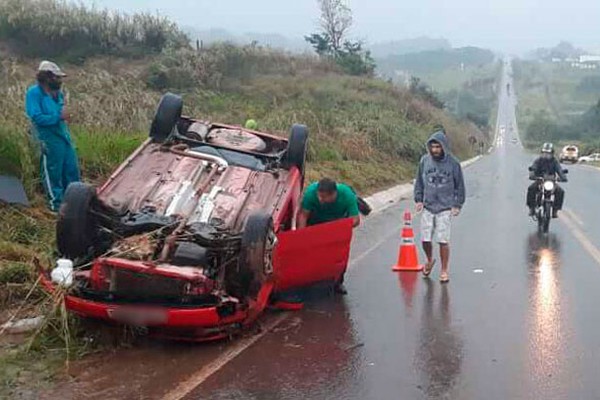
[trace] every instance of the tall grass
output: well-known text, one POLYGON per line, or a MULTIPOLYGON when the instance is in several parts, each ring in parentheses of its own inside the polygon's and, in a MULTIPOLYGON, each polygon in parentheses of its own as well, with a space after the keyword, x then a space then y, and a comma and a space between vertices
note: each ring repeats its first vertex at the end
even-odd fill
POLYGON ((24 55, 40 57, 57 57, 74 61, 79 61, 91 56, 105 54, 132 57, 137 57, 150 53, 157 53, 168 47, 179 47, 188 45, 188 38, 168 19, 148 14, 127 15, 106 10, 89 9, 82 4, 56 0, 1 0, 0 5, 0 38, 12 44, 12 48, 24 55))
POLYGON ((145 79, 150 88, 161 90, 167 88, 174 88, 180 90, 188 90, 192 87, 200 86, 207 89, 220 90, 234 89, 243 84, 247 84, 258 76, 296 76, 300 74, 308 77, 312 77, 331 72, 338 72, 339 68, 332 62, 320 59, 316 56, 306 55, 295 55, 254 44, 239 46, 229 43, 218 43, 205 48, 194 50, 189 48, 167 49, 147 69, 145 79))

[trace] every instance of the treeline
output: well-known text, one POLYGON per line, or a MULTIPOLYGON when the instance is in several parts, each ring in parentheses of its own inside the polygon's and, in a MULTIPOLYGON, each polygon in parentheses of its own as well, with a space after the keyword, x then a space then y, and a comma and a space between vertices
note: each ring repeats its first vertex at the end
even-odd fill
POLYGON ((580 142, 589 144, 595 150, 600 149, 600 100, 581 116, 575 117, 565 122, 560 123, 555 120, 546 112, 540 112, 535 115, 531 122, 527 125, 526 130, 527 140, 531 142, 538 143, 542 142, 571 141, 580 142))
POLYGON ((462 48, 428 51, 390 56, 379 61, 383 69, 417 71, 424 73, 435 72, 453 68, 460 68, 461 65, 468 66, 478 66, 492 63, 495 58, 494 53, 489 50, 473 47, 464 47, 462 48))

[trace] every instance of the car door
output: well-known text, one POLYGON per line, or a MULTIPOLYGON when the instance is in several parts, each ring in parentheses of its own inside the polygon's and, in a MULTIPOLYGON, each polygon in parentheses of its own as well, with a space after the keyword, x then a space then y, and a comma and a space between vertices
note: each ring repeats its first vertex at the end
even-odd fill
POLYGON ((319 282, 332 281, 337 281, 346 269, 349 258, 352 235, 352 218, 348 218, 327 223, 312 226, 302 229, 283 232, 278 233, 278 242, 273 257, 275 281, 275 290, 280 291, 308 286, 319 282))

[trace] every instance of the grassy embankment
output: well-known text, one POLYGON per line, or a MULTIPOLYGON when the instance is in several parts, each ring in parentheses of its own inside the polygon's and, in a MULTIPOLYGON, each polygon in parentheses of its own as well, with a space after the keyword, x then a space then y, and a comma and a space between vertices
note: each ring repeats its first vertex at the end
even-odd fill
MULTIPOLYGON (((71 126, 85 181, 100 182, 146 137, 150 119, 162 92, 169 90, 184 94, 186 114, 224 123, 241 124, 249 117, 258 120, 261 129, 286 136, 291 123, 306 123, 311 131, 308 174, 311 180, 325 174, 350 183, 365 193, 410 179, 426 138, 434 125, 441 123, 447 128, 455 153, 463 159, 471 155, 467 141, 469 135, 481 136, 481 132, 472 124, 458 121, 451 116, 389 83, 368 77, 353 77, 341 74, 333 65, 313 57, 287 55, 257 46, 238 47, 222 45, 196 51, 189 46, 176 26, 165 20, 149 16, 126 17, 45 0, 6 0, 0 7, 0 172, 15 175, 22 179, 33 202, 33 208, 22 209, 0 205, 0 303, 3 307, 21 305, 35 279, 31 260, 38 258, 48 266, 54 258, 53 216, 45 210, 43 197, 40 192, 36 153, 28 137, 27 122, 23 112, 24 94, 33 77, 40 58, 54 58, 70 74, 66 81, 67 102, 74 118, 71 126), (56 19, 67 22, 57 33, 53 31, 56 19)), ((85 349, 81 341, 66 342, 75 335, 64 335, 64 318, 49 325, 49 333, 37 339, 33 348, 40 351, 36 357, 62 358, 66 348, 72 353, 85 349)), ((6 389, 18 381, 21 368, 33 359, 23 355, 20 347, 10 347, 1 360, 0 382, 6 389)), ((35 291, 29 302, 49 303, 39 291, 35 291)), ((60 316, 60 304, 54 308, 60 316)))

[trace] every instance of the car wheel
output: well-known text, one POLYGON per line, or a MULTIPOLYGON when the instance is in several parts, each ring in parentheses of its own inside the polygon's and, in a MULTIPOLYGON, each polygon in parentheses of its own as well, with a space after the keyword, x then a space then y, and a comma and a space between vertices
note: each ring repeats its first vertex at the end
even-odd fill
POLYGON ((63 201, 60 208, 56 228, 56 238, 58 250, 62 256, 74 259, 87 255, 90 247, 96 241, 97 235, 96 222, 94 217, 90 211, 93 204, 97 198, 96 191, 93 186, 79 182, 76 182, 69 185, 65 193, 63 201))
POLYGON ((296 124, 292 126, 286 154, 286 164, 287 168, 294 166, 298 168, 303 178, 304 178, 306 156, 308 140, 308 128, 304 125, 296 124))
POLYGON ((167 93, 161 98, 151 125, 149 136, 157 143, 162 143, 170 136, 179 120, 181 116, 183 108, 183 99, 179 96, 171 93, 167 93))
POLYGON ((254 297, 258 294, 262 285, 273 272, 273 253, 277 240, 274 230, 273 225, 272 217, 266 213, 258 212, 250 215, 247 220, 242 237, 240 254, 238 266, 239 276, 241 294, 254 297))

